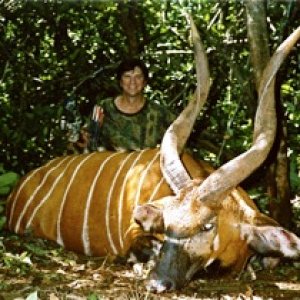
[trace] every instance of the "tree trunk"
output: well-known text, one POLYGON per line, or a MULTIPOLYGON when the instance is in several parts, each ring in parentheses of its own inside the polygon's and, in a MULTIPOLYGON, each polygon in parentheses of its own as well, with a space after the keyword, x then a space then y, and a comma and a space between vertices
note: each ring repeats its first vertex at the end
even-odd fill
MULTIPOLYGON (((284 110, 280 97, 281 86, 287 74, 289 64, 288 62, 282 66, 281 70, 278 74, 275 89, 275 94, 278 101, 277 102, 278 128, 278 135, 276 147, 276 163, 274 163, 274 170, 272 174, 275 177, 276 197, 271 198, 270 207, 271 215, 281 224, 287 227, 292 227, 292 216, 293 216, 291 203, 290 202, 291 196, 291 191, 289 173, 289 168, 290 164, 287 155, 288 146, 287 141, 287 122, 285 117, 284 110)), ((283 41, 291 32, 291 26, 293 23, 298 24, 300 13, 300 0, 293 1, 293 0, 288 3, 288 15, 284 27, 283 26, 281 41, 283 41)))
POLYGON ((139 39, 139 33, 145 25, 141 24, 143 19, 140 12, 136 1, 128 0, 130 1, 123 1, 118 2, 118 7, 120 14, 120 24, 122 28, 127 40, 128 50, 127 56, 133 57, 138 55, 143 49, 141 49, 141 42, 139 39))
POLYGON ((270 53, 268 44, 269 40, 266 20, 265 1, 263 0, 246 0, 245 3, 246 7, 247 21, 247 30, 250 48, 250 53, 252 62, 254 69, 254 76, 256 87, 257 92, 258 90, 260 81, 262 73, 267 63, 270 58, 270 53))
MULTIPOLYGON (((292 210, 290 200, 290 189, 288 168, 289 164, 287 156, 286 129, 286 124, 282 110, 280 100, 280 92, 281 80, 277 80, 275 93, 277 106, 277 127, 278 132, 274 145, 267 162, 268 168, 267 167, 266 177, 267 193, 269 197, 269 210, 271 216, 284 226, 291 227, 292 222, 292 210)), ((245 2, 247 17, 247 24, 248 34, 251 52, 251 57, 254 68, 254 76, 257 90, 258 90, 260 79, 263 71, 270 57, 268 43, 268 35, 266 17, 266 11, 265 7, 266 1, 262 0, 246 0, 245 2)))
POLYGON ((291 195, 290 191, 289 172, 289 161, 287 155, 287 134, 286 121, 284 118, 280 118, 278 122, 278 147, 276 147, 277 153, 276 162, 273 163, 274 167, 271 171, 271 175, 275 175, 275 179, 274 186, 276 189, 273 194, 277 197, 270 197, 270 212, 272 217, 278 221, 278 222, 286 227, 291 227, 292 223, 292 209, 290 201, 291 195))

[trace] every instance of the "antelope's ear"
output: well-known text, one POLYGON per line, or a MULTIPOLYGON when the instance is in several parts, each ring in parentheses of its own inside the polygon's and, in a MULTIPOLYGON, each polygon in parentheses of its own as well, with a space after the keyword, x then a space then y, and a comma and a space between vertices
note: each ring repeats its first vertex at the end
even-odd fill
POLYGON ((164 233, 164 227, 163 210, 168 204, 174 200, 174 196, 167 196, 152 203, 147 203, 136 207, 133 213, 133 217, 136 223, 140 225, 142 229, 146 232, 153 233, 164 233))
POLYGON ((273 224, 267 225, 260 225, 240 224, 241 234, 241 238, 247 241, 249 247, 258 253, 266 256, 276 256, 290 258, 295 259, 300 258, 300 239, 293 233, 279 226, 274 226, 273 224))
POLYGON ((156 233, 163 233, 164 231, 163 211, 162 208, 155 205, 151 203, 152 204, 149 203, 142 205, 136 207, 133 214, 134 219, 136 223, 140 225, 140 226, 145 232, 156 233))

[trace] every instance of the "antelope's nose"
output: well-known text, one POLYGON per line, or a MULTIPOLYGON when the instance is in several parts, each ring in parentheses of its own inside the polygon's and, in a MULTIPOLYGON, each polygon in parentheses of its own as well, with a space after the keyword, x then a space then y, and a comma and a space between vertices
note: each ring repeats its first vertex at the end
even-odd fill
POLYGON ((175 290, 176 289, 176 285, 174 281, 169 278, 165 278, 163 279, 152 279, 147 282, 146 287, 148 291, 156 293, 160 293, 168 291, 175 290))

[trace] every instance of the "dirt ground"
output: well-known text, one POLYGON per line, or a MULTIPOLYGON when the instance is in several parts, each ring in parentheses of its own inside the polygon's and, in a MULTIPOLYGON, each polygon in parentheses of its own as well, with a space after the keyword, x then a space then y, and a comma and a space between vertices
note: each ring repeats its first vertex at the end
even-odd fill
POLYGON ((113 261, 109 258, 88 258, 62 249, 51 243, 38 239, 20 237, 3 232, 0 241, 0 300, 21 299, 33 300, 40 299, 48 299, 52 300, 69 299, 75 300, 84 299, 92 300, 103 299, 296 299, 300 299, 300 262, 283 262, 273 270, 262 270, 257 264, 255 273, 258 279, 252 280, 249 272, 245 272, 241 275, 239 280, 230 278, 216 278, 203 274, 194 280, 185 288, 177 292, 167 293, 158 295, 147 292, 143 283, 148 273, 137 264, 134 272, 132 266, 113 261))

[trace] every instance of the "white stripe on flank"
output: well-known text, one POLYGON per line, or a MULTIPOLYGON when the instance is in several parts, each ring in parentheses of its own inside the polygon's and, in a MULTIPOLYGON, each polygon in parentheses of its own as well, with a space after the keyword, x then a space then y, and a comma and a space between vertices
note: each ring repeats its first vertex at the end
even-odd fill
POLYGON ((134 152, 133 153, 129 155, 123 160, 116 173, 115 172, 115 176, 113 179, 108 195, 107 199, 106 216, 105 221, 106 219, 106 229, 107 235, 109 242, 114 254, 117 255, 118 253, 118 252, 112 238, 109 222, 110 217, 110 213, 111 207, 110 209, 112 194, 118 177, 123 167, 126 162, 134 152))
POLYGON ((136 207, 138 204, 140 198, 141 190, 142 187, 144 183, 144 181, 149 170, 152 166, 156 159, 159 157, 160 153, 159 151, 158 151, 151 161, 150 161, 148 165, 142 173, 141 178, 140 176, 139 184, 137 188, 136 199, 135 198, 135 203, 134 207, 136 207))
MULTIPOLYGON (((16 222, 14 231, 17 233, 18 233, 20 225, 21 222, 29 206, 33 200, 38 191, 42 188, 47 179, 50 175, 53 172, 63 164, 69 157, 67 157, 65 158, 55 166, 53 168, 49 169, 45 176, 44 176, 42 181, 36 188, 33 192, 30 197, 27 201, 19 217, 17 222, 16 222)), ((27 183, 27 180, 26 181, 27 183)))
POLYGON ((101 173, 108 162, 110 160, 116 155, 119 153, 113 153, 103 161, 100 166, 95 176, 91 185, 87 199, 86 206, 84 213, 83 225, 82 232, 82 241, 84 249, 84 253, 87 255, 92 255, 90 247, 90 240, 88 232, 89 230, 88 224, 90 207, 95 188, 96 184, 97 183, 101 173))
MULTIPOLYGON (((13 201, 10 211, 8 225, 10 230, 12 230, 12 220, 14 213, 15 207, 20 193, 23 189, 26 183, 40 170, 47 167, 51 164, 56 162, 59 158, 57 158, 55 159, 50 161, 46 164, 36 169, 29 175, 27 177, 22 183, 18 189, 13 201)), ((12 194, 10 194, 8 201, 12 196, 12 194)))
POLYGON ((98 152, 95 152, 91 154, 86 156, 76 167, 74 170, 72 175, 65 190, 61 203, 57 219, 57 226, 56 224, 57 230, 57 239, 56 241, 59 245, 64 246, 64 245, 61 234, 61 222, 62 214, 66 199, 67 195, 74 180, 81 166, 94 155, 98 152))
POLYGON ((69 162, 68 161, 64 169, 55 180, 52 185, 52 186, 48 192, 39 203, 35 208, 27 223, 26 228, 26 229, 29 228, 35 216, 38 211, 42 206, 48 199, 55 188, 67 170, 70 165, 77 157, 77 156, 71 158, 69 162))
POLYGON ((139 160, 142 155, 146 150, 145 149, 141 151, 140 152, 132 163, 132 164, 128 170, 125 177, 124 178, 120 193, 119 200, 118 220, 118 224, 119 226, 118 230, 119 234, 119 240, 121 249, 125 248, 124 247, 124 238, 122 232, 123 214, 124 198, 124 194, 126 185, 128 178, 131 173, 132 169, 134 168, 136 164, 139 160))
POLYGON ((156 194, 163 183, 164 181, 164 177, 162 176, 160 180, 154 189, 151 195, 148 200, 149 203, 152 202, 156 194))

